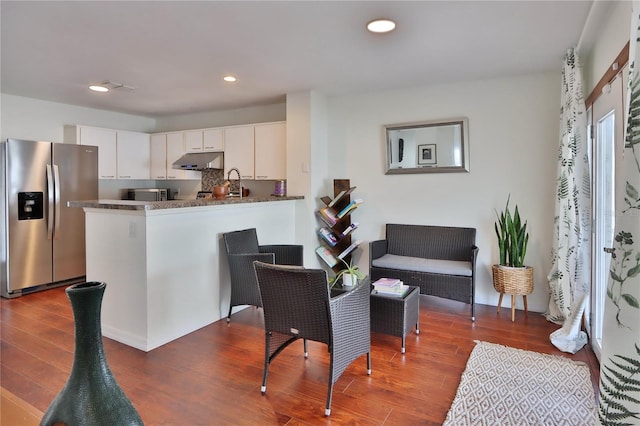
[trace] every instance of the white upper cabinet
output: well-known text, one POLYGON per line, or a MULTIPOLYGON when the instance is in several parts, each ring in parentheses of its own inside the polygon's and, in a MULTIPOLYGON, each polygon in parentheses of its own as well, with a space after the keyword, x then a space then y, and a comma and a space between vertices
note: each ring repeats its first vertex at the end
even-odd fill
MULTIPOLYGON (((235 168, 239 170, 242 179, 254 179, 254 125, 240 126, 224 128, 224 175, 226 177, 230 169, 235 168)), ((237 175, 230 176, 235 179, 237 175)))
POLYGON ((150 179, 150 139, 149 134, 145 133, 125 131, 117 130, 117 173, 118 179, 150 179))
POLYGON ((273 180, 286 179, 286 123, 282 122, 266 123, 152 134, 79 125, 64 126, 64 142, 97 146, 99 151, 99 179, 173 180, 201 180, 201 171, 173 169, 172 164, 186 153, 209 152, 224 152, 224 176, 234 167, 240 171, 242 179, 273 180))
POLYGON ((211 129, 185 131, 185 146, 186 152, 218 152, 224 150, 223 136, 223 132, 222 128, 213 128, 211 129))
POLYGON ((286 123, 282 122, 272 123, 255 125, 255 131, 254 135, 255 141, 255 180, 273 180, 286 179, 286 123))
POLYGON ((98 147, 98 175, 100 179, 150 179, 150 157, 149 134, 145 133, 78 125, 76 126, 64 126, 64 142, 85 145, 93 145, 98 147))
POLYGON ((167 134, 153 134, 150 139, 150 173, 151 179, 162 180, 167 179, 167 134))
POLYGON ((188 131, 184 132, 185 150, 186 153, 195 152, 203 152, 203 130, 194 130, 192 131, 188 131))
POLYGON ((286 179, 286 122, 280 122, 224 128, 224 151, 225 177, 231 168, 238 168, 243 179, 268 180, 286 179))
MULTIPOLYGON (((82 126, 73 126, 76 131, 76 140, 64 140, 67 142, 77 143, 83 145, 93 145, 98 147, 98 174, 100 179, 116 179, 117 175, 117 141, 116 130, 110 129, 82 126)), ((67 130, 64 135, 67 136, 67 130)))
POLYGON ((166 160, 167 180, 201 180, 201 172, 196 171, 173 169, 172 164, 182 156, 185 154, 185 132, 166 133, 166 152, 167 156, 166 160))
POLYGON ((214 128, 212 129, 205 129, 203 132, 203 150, 206 152, 224 151, 223 128, 214 128))

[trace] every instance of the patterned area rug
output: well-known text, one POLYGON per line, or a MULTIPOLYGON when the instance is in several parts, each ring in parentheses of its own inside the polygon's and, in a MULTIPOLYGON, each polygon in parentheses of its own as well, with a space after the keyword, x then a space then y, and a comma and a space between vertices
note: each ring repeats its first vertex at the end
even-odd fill
POLYGON ((482 425, 567 425, 584 426, 597 424, 597 409, 588 366, 581 362, 577 362, 564 357, 537 353, 485 342, 476 341, 477 345, 473 350, 468 361, 454 400, 444 424, 451 426, 482 425))

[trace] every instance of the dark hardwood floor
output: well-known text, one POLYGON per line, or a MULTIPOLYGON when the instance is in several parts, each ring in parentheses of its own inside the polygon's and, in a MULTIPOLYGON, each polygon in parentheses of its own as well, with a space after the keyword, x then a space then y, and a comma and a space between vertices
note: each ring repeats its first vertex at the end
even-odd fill
MULTIPOLYGON (((111 370, 147 425, 236 425, 369 424, 374 425, 441 424, 446 416, 475 340, 482 340, 528 350, 565 356, 588 363, 597 395, 599 366, 591 349, 586 347, 573 356, 561 352, 551 345, 547 336, 559 326, 547 322, 540 314, 517 311, 515 324, 510 321, 510 309, 504 307, 498 315, 494 306, 477 305, 477 322, 470 322, 468 305, 421 295, 420 334, 407 337, 407 353, 400 354, 400 338, 372 333, 372 376, 366 375, 366 360, 364 356, 354 362, 335 385, 331 417, 324 416, 328 369, 328 357, 325 345, 310 343, 310 357, 304 360, 301 341, 286 350, 271 365, 267 394, 262 397, 260 390, 263 367, 264 341, 261 310, 249 308, 234 315, 229 326, 224 319, 147 353, 104 338, 105 351, 111 370)), ((74 347, 74 327, 72 311, 62 287, 11 300, 1 299, 1 386, 43 412, 66 382, 72 364, 74 347)))

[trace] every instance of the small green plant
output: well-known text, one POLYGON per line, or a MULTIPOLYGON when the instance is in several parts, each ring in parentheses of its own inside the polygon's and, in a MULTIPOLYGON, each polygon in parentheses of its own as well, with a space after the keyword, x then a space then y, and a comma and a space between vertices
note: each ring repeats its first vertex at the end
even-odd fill
POLYGON ((348 263, 343 260, 345 259, 339 259, 345 266, 345 268, 341 270, 333 277, 330 280, 331 288, 335 285, 343 275, 348 274, 355 275, 359 280, 364 279, 365 275, 362 271, 358 265, 353 265, 353 262, 348 263))
POLYGON ((499 213, 496 211, 498 221, 494 223, 495 230, 498 240, 500 259, 499 265, 514 267, 524 267, 524 261, 529 238, 527 230, 527 222, 522 223, 517 204, 513 213, 509 210, 509 196, 504 211, 499 213))

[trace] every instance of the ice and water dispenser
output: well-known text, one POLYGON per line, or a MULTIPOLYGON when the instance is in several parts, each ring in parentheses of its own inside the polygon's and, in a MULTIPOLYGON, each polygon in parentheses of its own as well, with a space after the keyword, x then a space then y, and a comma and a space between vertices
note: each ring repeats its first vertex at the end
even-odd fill
POLYGON ((43 192, 18 192, 18 220, 30 220, 43 219, 44 215, 44 196, 43 192))

